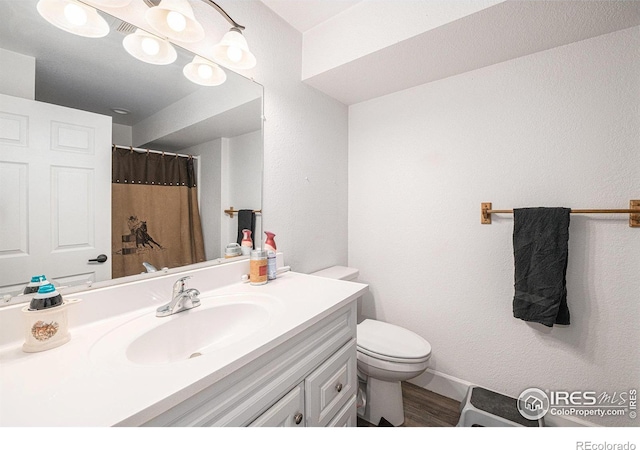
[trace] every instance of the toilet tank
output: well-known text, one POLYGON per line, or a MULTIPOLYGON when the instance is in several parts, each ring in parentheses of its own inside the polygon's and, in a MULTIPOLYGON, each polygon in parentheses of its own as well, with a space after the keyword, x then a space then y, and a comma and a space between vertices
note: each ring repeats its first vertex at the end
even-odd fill
POLYGON ((311 275, 333 279, 348 281, 353 281, 357 280, 359 273, 358 269, 342 266, 333 266, 310 274, 311 275))

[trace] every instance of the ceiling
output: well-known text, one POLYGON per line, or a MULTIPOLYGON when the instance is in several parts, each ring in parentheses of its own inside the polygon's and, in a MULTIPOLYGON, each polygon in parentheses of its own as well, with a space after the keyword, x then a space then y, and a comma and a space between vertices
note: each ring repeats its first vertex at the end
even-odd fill
POLYGON ((303 33, 360 2, 362 0, 263 0, 261 1, 297 30, 303 33))
POLYGON ((640 25, 640 0, 472 0, 456 4, 476 7, 434 25, 433 17, 456 3, 439 0, 371 0, 356 1, 326 0, 261 0, 271 9, 303 34, 302 80, 306 83, 347 105, 354 104, 416 86, 538 52, 620 30, 640 25))

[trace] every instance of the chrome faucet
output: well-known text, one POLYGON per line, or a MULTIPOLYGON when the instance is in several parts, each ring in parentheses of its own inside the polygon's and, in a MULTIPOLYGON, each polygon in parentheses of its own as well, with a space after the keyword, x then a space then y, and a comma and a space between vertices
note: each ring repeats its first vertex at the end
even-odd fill
POLYGON ((153 264, 147 262, 143 262, 142 264, 145 268, 147 273, 150 273, 157 272, 157 271, 156 267, 152 265, 153 264))
POLYGON ((171 315, 200 306, 200 300, 197 296, 201 293, 196 289, 186 289, 186 279, 192 278, 188 276, 181 278, 174 283, 172 295, 172 300, 167 304, 156 309, 156 317, 165 317, 171 315))

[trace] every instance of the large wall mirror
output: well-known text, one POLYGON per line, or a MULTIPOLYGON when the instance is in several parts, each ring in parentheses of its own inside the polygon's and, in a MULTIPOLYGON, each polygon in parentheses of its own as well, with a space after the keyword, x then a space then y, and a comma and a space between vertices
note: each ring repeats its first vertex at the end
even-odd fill
MULTIPOLYGON (((238 216, 224 213, 231 208, 261 211, 262 206, 263 128, 263 86, 225 68, 226 81, 218 86, 200 86, 185 78, 182 68, 194 59, 193 54, 175 45, 178 55, 174 64, 153 66, 133 58, 123 47, 123 38, 137 29, 133 26, 101 11, 110 26, 109 35, 98 39, 76 36, 58 29, 44 20, 36 10, 37 0, 0 0, 0 63, 3 73, 0 78, 0 300, 0 306, 28 299, 8 298, 21 292, 32 276, 46 274, 49 280, 61 286, 76 286, 75 290, 110 279, 95 273, 98 262, 88 260, 103 253, 111 259, 111 247, 103 248, 94 238, 106 228, 111 237, 111 204, 95 204, 95 191, 111 189, 111 159, 114 146, 194 156, 197 177, 198 201, 203 233, 205 259, 213 264, 225 262, 224 255, 226 245, 237 240, 238 216), (108 163, 108 179, 72 170, 50 170, 43 176, 19 158, 26 152, 61 150, 66 159, 52 166, 61 167, 82 161, 83 156, 74 149, 74 139, 82 139, 83 127, 65 127, 64 115, 50 118, 48 132, 56 136, 42 139, 35 132, 35 121, 22 111, 19 91, 29 90, 30 84, 35 86, 35 97, 29 101, 65 107, 70 111, 86 111, 100 116, 111 124, 108 146, 96 146, 93 152, 102 157, 96 164, 102 168, 108 163), (65 226, 61 212, 71 211, 82 215, 65 226), (85 211, 95 212, 97 218, 85 221, 85 211), (39 190, 42 184, 49 184, 49 196, 39 190), (69 269, 72 259, 84 267, 69 269), (79 245, 74 243, 75 236, 85 233, 79 245), (49 258, 54 253, 64 258, 55 262, 49 258), (58 213, 48 210, 52 203, 56 203, 58 213), (34 61, 36 72, 30 71, 29 61, 34 61)), ((255 236, 258 241, 262 233, 261 215, 257 214, 255 236)), ((138 274, 133 277, 159 276, 155 274, 138 274)), ((170 266, 170 272, 180 270, 170 266)), ((128 277, 117 281, 136 279, 128 277)))

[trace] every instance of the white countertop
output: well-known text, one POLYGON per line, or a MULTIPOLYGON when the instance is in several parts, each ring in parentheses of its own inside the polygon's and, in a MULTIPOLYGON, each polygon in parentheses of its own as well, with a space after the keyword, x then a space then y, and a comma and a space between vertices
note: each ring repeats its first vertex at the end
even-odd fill
MULTIPOLYGON (((124 349, 115 344, 111 356, 105 349, 103 336, 135 319, 150 317, 160 323, 191 311, 186 311, 167 318, 155 318, 156 304, 75 327, 70 319, 71 341, 57 348, 38 353, 24 353, 19 341, 0 346, 0 426, 87 426, 140 425, 214 383, 362 295, 368 287, 364 284, 345 282, 289 272, 266 285, 253 287, 247 283, 236 283, 201 293, 202 307, 224 295, 262 294, 277 298, 276 307, 278 312, 271 321, 249 337, 199 357, 169 364, 145 365, 130 363, 123 355, 124 349)), ((113 301, 126 301, 125 297, 113 301)), ((199 287, 193 282, 190 287, 199 287)))

